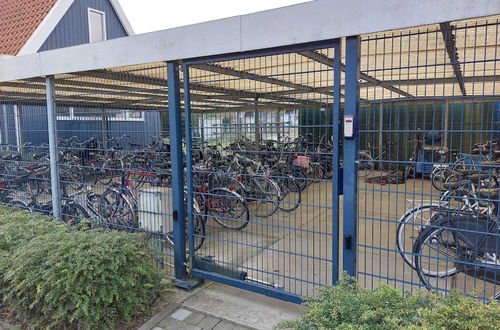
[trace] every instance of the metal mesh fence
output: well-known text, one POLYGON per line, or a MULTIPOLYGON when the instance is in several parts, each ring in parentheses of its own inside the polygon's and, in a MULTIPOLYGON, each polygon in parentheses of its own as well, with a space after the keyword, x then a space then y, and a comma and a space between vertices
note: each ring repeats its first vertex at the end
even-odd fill
POLYGON ((361 82, 359 171, 358 196, 358 275, 364 286, 374 288, 380 282, 393 285, 406 291, 421 288, 433 289, 445 293, 455 289, 462 293, 488 298, 494 297, 499 292, 500 268, 500 244, 497 220, 498 213, 498 186, 497 171, 500 146, 498 138, 499 85, 497 81, 499 55, 498 18, 483 20, 447 23, 405 31, 398 31, 363 37, 361 44, 361 79, 366 78, 361 82))
MULTIPOLYGON (((446 293, 452 289, 490 299, 499 291, 500 260, 498 214, 498 170, 500 155, 500 106, 498 77, 499 45, 499 18, 493 17, 362 36, 359 49, 352 49, 349 58, 339 51, 347 44, 338 40, 204 60, 185 60, 183 70, 167 77, 167 64, 162 63, 62 74, 52 78, 37 78, 0 83, 0 198, 2 202, 52 215, 52 183, 57 182, 63 221, 75 226, 87 217, 95 227, 141 234, 154 247, 159 267, 174 275, 174 228, 177 232, 176 275, 185 275, 184 266, 192 276, 211 279, 297 302, 294 297, 314 295, 319 287, 334 284, 341 266, 357 264, 357 278, 364 287, 375 288, 380 281, 405 290, 433 289, 446 293), (55 151, 57 178, 51 177, 50 170, 47 88, 54 88, 57 147, 55 151), (347 227, 357 223, 356 260, 342 260, 342 222, 347 227), (359 133, 342 140, 341 114, 354 110, 359 86, 359 133), (341 164, 357 181, 342 199, 352 202, 352 210, 338 208, 341 164), (346 72, 360 50, 360 72, 346 72), (343 165, 342 141, 348 150, 360 149, 346 155, 343 165), (187 240, 187 264, 184 259, 183 237, 187 240), (175 216, 187 212, 186 229, 182 219, 175 216), (175 104, 169 113, 168 91, 175 104), (176 104, 183 95, 185 104, 176 104), (357 217, 353 214, 357 200, 357 217)), ((168 67, 176 69, 177 63, 168 63, 168 67)))

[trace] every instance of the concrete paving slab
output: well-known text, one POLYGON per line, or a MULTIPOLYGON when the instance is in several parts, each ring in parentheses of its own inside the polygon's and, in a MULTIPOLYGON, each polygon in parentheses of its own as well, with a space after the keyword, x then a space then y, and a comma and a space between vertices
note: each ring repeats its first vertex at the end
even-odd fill
POLYGON ((203 314, 196 312, 191 312, 191 313, 184 321, 189 324, 196 325, 197 325, 207 316, 203 314))
POLYGON ((233 324, 233 323, 226 321, 222 321, 213 329, 216 330, 248 330, 249 328, 233 324))
POLYGON ((216 327, 215 326, 223 320, 219 318, 212 316, 206 316, 197 324, 200 326, 205 330, 211 330, 216 327))
POLYGON ((182 308, 178 308, 171 316, 171 317, 178 320, 183 321, 192 314, 192 312, 182 308))
MULTIPOLYGON (((299 318, 303 307, 295 304, 285 302, 247 291, 218 284, 214 284, 207 287, 197 295, 189 299, 182 304, 184 308, 197 311, 223 319, 246 327, 258 329, 271 329, 282 321, 299 318)), ((202 323, 198 325, 203 327, 202 323)))

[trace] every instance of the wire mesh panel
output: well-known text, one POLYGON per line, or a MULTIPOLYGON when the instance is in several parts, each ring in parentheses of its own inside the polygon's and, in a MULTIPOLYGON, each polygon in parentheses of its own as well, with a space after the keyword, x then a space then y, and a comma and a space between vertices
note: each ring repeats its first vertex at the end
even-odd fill
POLYGON ((23 206, 30 203, 36 196, 48 203, 48 208, 38 208, 46 213, 50 213, 50 197, 47 193, 45 188, 50 185, 50 173, 48 155, 48 145, 35 138, 39 136, 47 136, 47 120, 45 82, 42 78, 22 81, 7 82, 0 85, 0 184, 0 202, 16 206, 23 206))
POLYGON ((360 120, 358 180, 358 276, 361 283, 368 288, 374 288, 380 281, 408 291, 423 287, 445 293, 455 289, 462 293, 488 298, 494 297, 500 290, 500 245, 498 219, 498 162, 500 151, 499 137, 500 85, 497 81, 499 70, 499 20, 494 18, 438 24, 416 29, 364 36, 361 41, 360 120))
POLYGON ((315 289, 323 285, 331 285, 334 271, 333 259, 332 223, 337 224, 337 218, 332 219, 332 173, 333 169, 332 148, 332 137, 337 128, 333 123, 333 49, 329 48, 213 62, 191 63, 188 67, 189 108, 187 129, 188 143, 187 158, 193 162, 188 167, 188 195, 193 203, 189 213, 192 235, 192 266, 194 275, 223 281, 254 290, 265 288, 298 296, 315 295, 315 289), (313 59, 320 58, 322 63, 313 59))
MULTIPOLYGON (((83 219, 91 219, 90 226, 141 234, 153 246, 158 266, 173 274, 172 262, 173 248, 170 160, 170 141, 168 125, 166 68, 164 63, 155 63, 142 66, 59 75, 54 80, 57 137, 57 165, 60 184, 61 219, 70 225, 79 225, 83 219)), ((38 78, 27 81, 2 84, 2 124, 2 179, 5 193, 1 197, 11 204, 35 211, 52 214, 52 193, 48 149, 49 139, 45 79, 38 78)))
POLYGON ((168 125, 166 67, 163 62, 148 65, 57 76, 55 84, 57 111, 59 166, 63 204, 62 208, 63 218, 77 222, 82 218, 90 218, 96 226, 140 233, 151 243, 158 254, 157 261, 168 273, 172 274, 173 239, 170 162, 170 141, 168 125))

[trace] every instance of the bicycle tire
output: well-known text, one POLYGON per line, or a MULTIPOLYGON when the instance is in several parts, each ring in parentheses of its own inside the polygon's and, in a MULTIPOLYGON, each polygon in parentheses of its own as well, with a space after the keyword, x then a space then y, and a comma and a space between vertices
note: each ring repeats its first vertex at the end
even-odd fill
POLYGON ((217 208, 223 213, 222 217, 210 212, 213 210, 211 206, 206 210, 214 220, 223 227, 227 229, 240 230, 246 227, 249 223, 250 218, 249 215, 249 209, 242 196, 226 188, 215 188, 210 190, 211 198, 216 198, 217 208), (231 210, 231 214, 227 213, 231 210))
POLYGON ((373 158, 368 154, 364 152, 358 152, 358 176, 361 178, 365 178, 369 176, 374 170, 375 165, 374 162, 373 158))
POLYGON ((301 204, 302 192, 296 181, 293 177, 289 176, 287 177, 283 177, 275 179, 280 189, 280 201, 278 205, 279 209, 285 212, 291 212, 296 210, 301 204), (287 196, 294 197, 294 201, 290 201, 286 200, 287 196))
MULTIPOLYGON (((205 220, 201 210, 194 201, 193 208, 193 232, 194 236, 193 238, 194 246, 193 251, 197 251, 203 246, 205 239, 206 235, 205 228, 205 220)), ((189 245, 189 232, 188 228, 189 224, 187 217, 188 214, 187 209, 187 204, 185 200, 184 206, 186 211, 185 232, 185 242, 189 245)), ((174 233, 172 232, 164 234, 168 244, 172 247, 174 247, 174 233)), ((189 247, 187 244, 186 249, 188 253, 189 247)))
POLYGON ((76 225, 80 224, 81 220, 88 218, 89 218, 89 216, 86 210, 79 204, 75 202, 69 202, 71 203, 67 203, 62 207, 61 212, 61 217, 62 221, 69 225, 73 226, 76 225))
POLYGON ((443 185, 447 180, 446 180, 449 175, 450 170, 447 168, 437 167, 439 168, 434 169, 430 176, 432 185, 434 188, 441 192, 445 192, 447 189, 444 188, 443 185))
POLYGON ((267 178, 255 176, 250 178, 249 182, 246 184, 245 189, 248 195, 248 209, 254 216, 265 218, 273 215, 278 210, 279 200, 279 195, 278 188, 275 182, 267 178))
POLYGON ((99 206, 99 212, 106 221, 108 223, 112 225, 117 225, 121 228, 128 229, 135 229, 139 227, 136 209, 133 202, 130 199, 126 193, 117 189, 109 188, 101 195, 101 202, 99 206))
POLYGON ((418 206, 407 212, 399 219, 398 224, 396 231, 396 246, 399 252, 406 264, 415 269, 412 251, 414 244, 414 240, 407 249, 406 239, 410 238, 413 239, 413 232, 420 232, 423 227, 433 220, 432 215, 427 222, 421 225, 416 222, 415 218, 420 214, 426 212, 430 212, 434 211, 440 204, 431 204, 429 205, 418 206), (412 224, 411 229, 412 233, 407 235, 405 230, 408 226, 408 224, 412 224))

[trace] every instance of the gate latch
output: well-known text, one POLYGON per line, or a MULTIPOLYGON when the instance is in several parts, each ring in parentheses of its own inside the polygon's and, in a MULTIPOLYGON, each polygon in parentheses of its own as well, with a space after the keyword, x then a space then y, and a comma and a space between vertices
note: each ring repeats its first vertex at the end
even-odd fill
POLYGON ((352 236, 350 235, 345 235, 344 238, 344 248, 347 249, 351 249, 352 245, 352 236))
POLYGON ((174 210, 172 214, 173 220, 176 221, 177 221, 178 217, 178 213, 177 210, 174 210))

